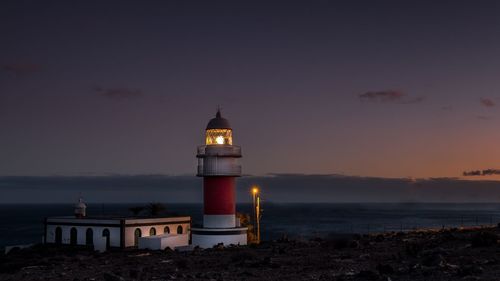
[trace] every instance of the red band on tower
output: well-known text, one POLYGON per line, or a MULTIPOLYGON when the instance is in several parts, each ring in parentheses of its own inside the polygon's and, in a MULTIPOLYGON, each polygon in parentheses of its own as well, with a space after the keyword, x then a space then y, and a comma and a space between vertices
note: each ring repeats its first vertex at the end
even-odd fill
POLYGON ((204 177, 204 215, 228 215, 235 214, 235 177, 204 177))

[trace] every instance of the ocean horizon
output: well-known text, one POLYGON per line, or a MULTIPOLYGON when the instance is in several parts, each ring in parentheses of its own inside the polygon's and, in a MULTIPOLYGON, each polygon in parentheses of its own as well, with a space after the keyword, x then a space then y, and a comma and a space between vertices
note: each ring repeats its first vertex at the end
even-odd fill
MULTIPOLYGON (((262 240, 267 241, 278 239, 284 235, 290 238, 305 239, 341 234, 355 233, 359 234, 406 231, 425 228, 444 228, 483 225, 494 225, 500 222, 500 203, 276 203, 266 202, 263 206, 261 226, 262 240)), ((45 217, 56 216, 72 216, 74 204, 0 204, 0 247, 11 245, 38 243, 42 241, 43 231, 43 221, 45 217)), ((147 203, 89 203, 88 208, 88 216, 133 216, 129 208, 137 206, 143 206, 147 203)), ((188 215, 192 217, 193 225, 201 224, 202 218, 202 211, 203 205, 199 203, 165 203, 166 209, 165 215, 188 215)), ((250 204, 237 204, 237 211, 241 213, 250 214, 252 209, 250 204)))

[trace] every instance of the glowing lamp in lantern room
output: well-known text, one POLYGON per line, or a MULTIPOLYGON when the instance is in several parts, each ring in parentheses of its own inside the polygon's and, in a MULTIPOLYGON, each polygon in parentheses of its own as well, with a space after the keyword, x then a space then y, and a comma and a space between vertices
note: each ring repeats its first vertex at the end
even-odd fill
POLYGON ((232 130, 230 129, 210 129, 206 130, 206 145, 232 145, 232 130))

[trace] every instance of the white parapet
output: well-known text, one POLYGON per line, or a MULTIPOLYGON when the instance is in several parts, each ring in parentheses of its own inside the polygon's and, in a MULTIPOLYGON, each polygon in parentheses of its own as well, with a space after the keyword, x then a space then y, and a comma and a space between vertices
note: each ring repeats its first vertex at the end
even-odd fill
POLYGON ((192 228, 192 245, 197 246, 201 248, 210 248, 219 244, 222 244, 226 246, 233 245, 247 245, 247 227, 240 227, 238 228, 192 228))
POLYGON ((168 234, 158 235, 143 237, 138 238, 138 249, 163 250, 167 248, 174 249, 178 247, 189 246, 189 236, 186 232, 186 234, 168 234))
POLYGON ((204 215, 203 218, 203 226, 206 228, 234 228, 236 225, 236 216, 233 214, 229 215, 204 215))
POLYGON ((94 236, 93 241, 93 246, 95 251, 101 252, 105 252, 107 249, 107 241, 106 237, 104 237, 94 236))

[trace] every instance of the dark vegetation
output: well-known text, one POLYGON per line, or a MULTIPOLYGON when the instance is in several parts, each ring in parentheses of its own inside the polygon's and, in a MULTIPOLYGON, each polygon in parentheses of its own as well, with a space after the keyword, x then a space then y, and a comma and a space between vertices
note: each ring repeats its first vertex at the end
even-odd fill
POLYGON ((153 217, 165 214, 166 208, 165 204, 155 202, 151 202, 153 203, 150 203, 145 206, 137 206, 129 208, 129 211, 135 216, 145 215, 153 217))
POLYGON ((104 253, 97 253, 84 248, 35 246, 30 249, 20 249, 0 257, 0 280, 288 280, 481 280, 498 280, 500 273, 500 248, 498 240, 500 232, 498 228, 478 228, 474 229, 450 229, 435 231, 418 231, 407 233, 391 233, 376 235, 332 235, 328 237, 308 240, 292 240, 284 236, 279 240, 246 247, 226 247, 218 246, 207 250, 196 249, 190 252, 179 252, 168 249, 164 251, 124 250, 114 250, 104 253))

